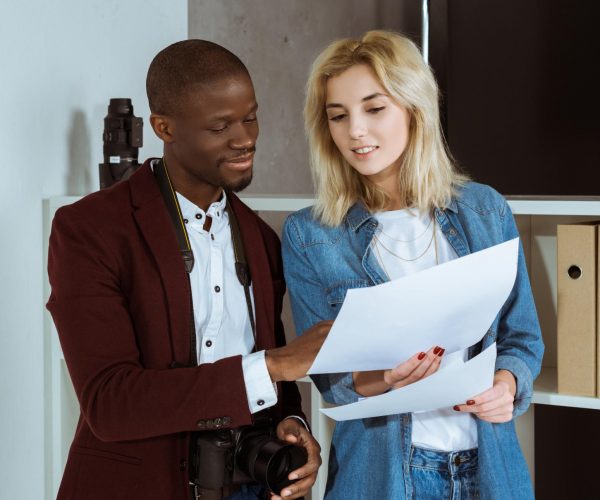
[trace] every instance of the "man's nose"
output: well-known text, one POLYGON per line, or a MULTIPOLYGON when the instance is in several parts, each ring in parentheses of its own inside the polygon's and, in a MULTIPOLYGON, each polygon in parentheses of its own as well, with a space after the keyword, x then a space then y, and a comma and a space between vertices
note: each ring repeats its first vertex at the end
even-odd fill
POLYGON ((258 134, 258 127, 256 126, 249 127, 242 124, 236 128, 235 134, 232 138, 230 142, 230 147, 233 149, 249 149, 254 148, 258 134))

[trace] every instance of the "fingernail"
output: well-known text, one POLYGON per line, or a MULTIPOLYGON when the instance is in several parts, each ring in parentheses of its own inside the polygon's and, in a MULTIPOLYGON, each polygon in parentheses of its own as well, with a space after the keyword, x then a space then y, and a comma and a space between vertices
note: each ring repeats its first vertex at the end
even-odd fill
POLYGON ((445 350, 445 349, 442 348, 438 354, 439 358, 440 357, 444 354, 445 350))
POLYGON ((458 405, 456 405, 452 408, 456 411, 460 411, 460 409, 458 405))
POLYGON ((280 493, 282 493, 282 496, 286 497, 291 495, 291 491, 287 490, 284 490, 280 493))
POLYGON ((441 347, 437 346, 436 346, 433 351, 434 356, 435 355, 438 355, 441 349, 441 347))
POLYGON ((290 474, 289 479, 294 480, 298 479, 298 475, 296 474, 290 474))
POLYGON ((469 400, 465 403, 468 405, 474 405, 475 403, 475 401, 471 399, 472 400, 469 400))
POLYGON ((418 360, 422 360, 426 355, 426 353, 424 352, 420 352, 418 356, 418 360))

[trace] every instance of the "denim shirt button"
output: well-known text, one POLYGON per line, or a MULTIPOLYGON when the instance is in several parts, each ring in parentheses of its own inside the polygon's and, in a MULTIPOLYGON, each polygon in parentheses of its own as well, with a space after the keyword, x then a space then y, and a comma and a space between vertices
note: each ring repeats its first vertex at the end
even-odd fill
POLYGON ((449 230, 449 234, 452 236, 455 236, 457 233, 457 231, 453 228, 449 230))

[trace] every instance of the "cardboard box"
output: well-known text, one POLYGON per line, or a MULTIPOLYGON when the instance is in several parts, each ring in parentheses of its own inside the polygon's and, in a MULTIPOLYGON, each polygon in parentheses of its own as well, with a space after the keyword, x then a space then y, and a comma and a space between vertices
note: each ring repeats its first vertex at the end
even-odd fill
POLYGON ((598 353, 598 323, 597 319, 598 303, 598 223, 589 223, 562 225, 557 225, 557 337, 558 393, 595 397, 597 392, 599 374, 597 365, 598 353))

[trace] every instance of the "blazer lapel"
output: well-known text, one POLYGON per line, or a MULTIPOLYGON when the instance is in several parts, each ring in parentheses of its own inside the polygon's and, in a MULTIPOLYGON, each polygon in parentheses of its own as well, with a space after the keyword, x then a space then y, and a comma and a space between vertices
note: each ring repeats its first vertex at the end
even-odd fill
POLYGON ((274 296, 271 272, 267 255, 264 248, 264 243, 256 215, 233 194, 228 191, 227 198, 229 203, 237 218, 252 281, 256 320, 257 350, 275 348, 274 326, 274 296))
POLYGON ((135 219, 141 233, 154 257, 164 288, 166 295, 170 325, 171 329, 170 334, 175 363, 186 365, 190 362, 191 332, 191 298, 188 278, 180 251, 177 245, 176 235, 163 200, 150 167, 151 160, 147 160, 129 180, 135 219))

